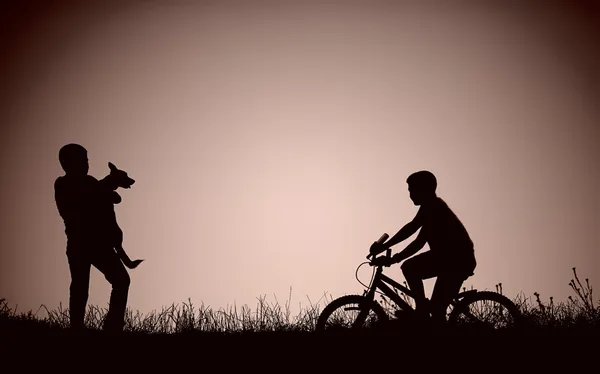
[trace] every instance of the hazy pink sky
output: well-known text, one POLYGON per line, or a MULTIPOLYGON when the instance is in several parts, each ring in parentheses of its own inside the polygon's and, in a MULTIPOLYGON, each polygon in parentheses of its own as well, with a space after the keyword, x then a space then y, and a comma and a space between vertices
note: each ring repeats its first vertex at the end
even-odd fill
MULTIPOLYGON (((57 157, 60 146, 74 141, 88 148, 91 176, 104 177, 110 160, 138 181, 115 209, 125 236, 124 245, 131 257, 147 260, 131 273, 129 307, 146 312, 189 299, 216 308, 234 304, 254 307, 261 294, 284 303, 292 287, 292 308, 317 301, 325 292, 334 297, 363 291, 353 274, 373 243, 384 231, 392 235, 415 215, 417 208, 410 201, 405 180, 411 172, 427 168, 439 178, 438 193, 461 218, 474 241, 478 267, 465 286, 492 289, 501 281, 505 294, 567 298, 573 266, 595 285, 600 285, 598 172, 598 39, 575 8, 514 7, 461 3, 385 2, 247 2, 131 1, 129 5, 77 6, 41 11, 5 25, 2 99, 0 255, 0 295, 22 310, 68 303, 69 274, 66 256, 64 226, 54 203, 53 182, 62 172, 57 157)), ((89 304, 107 307, 110 286, 96 269, 92 270, 89 304)), ((372 268, 362 267, 358 276, 368 283, 372 268)), ((402 281, 399 265, 386 272, 402 281)), ((434 280, 425 281, 428 296, 434 280)), ((393 248, 402 250, 408 241, 393 248)))

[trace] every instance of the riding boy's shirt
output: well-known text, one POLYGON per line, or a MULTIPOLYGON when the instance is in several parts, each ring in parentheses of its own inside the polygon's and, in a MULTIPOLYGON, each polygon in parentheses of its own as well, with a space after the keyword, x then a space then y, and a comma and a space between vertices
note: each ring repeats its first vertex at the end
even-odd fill
POLYGON ((456 260, 474 257, 474 245, 467 231, 462 223, 445 202, 437 196, 432 202, 422 205, 417 214, 418 219, 422 222, 421 231, 424 235, 431 252, 436 254, 448 260, 456 260))

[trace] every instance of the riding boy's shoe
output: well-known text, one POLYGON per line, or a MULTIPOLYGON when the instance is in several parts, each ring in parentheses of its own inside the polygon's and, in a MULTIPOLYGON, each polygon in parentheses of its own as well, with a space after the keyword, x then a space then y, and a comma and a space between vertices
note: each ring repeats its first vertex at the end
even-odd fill
POLYGON ((410 313, 411 312, 406 310, 400 309, 396 310, 395 310, 393 314, 398 319, 404 319, 408 317, 410 313))
POLYGON ((430 302, 428 299, 424 299, 422 303, 418 303, 415 309, 416 315, 419 318, 428 319, 430 316, 430 302))
POLYGON ((445 325, 447 321, 445 315, 440 313, 432 313, 431 316, 431 322, 436 326, 441 326, 445 325))

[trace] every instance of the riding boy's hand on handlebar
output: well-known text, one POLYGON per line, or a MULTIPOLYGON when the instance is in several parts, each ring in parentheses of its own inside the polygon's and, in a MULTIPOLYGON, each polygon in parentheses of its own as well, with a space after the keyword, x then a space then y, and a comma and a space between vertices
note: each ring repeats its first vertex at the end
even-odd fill
POLYGON ((403 253, 396 253, 396 254, 390 257, 385 256, 381 256, 377 258, 374 258, 371 262, 371 266, 384 266, 389 267, 390 265, 402 262, 405 258, 402 254, 403 253))
POLYGON ((375 258, 370 262, 371 266, 384 266, 388 267, 393 264, 395 263, 394 259, 386 256, 381 256, 377 258, 375 258))
POLYGON ((386 250, 388 248, 382 244, 383 243, 375 242, 371 245, 371 246, 370 249, 370 253, 373 257, 374 256, 386 250))

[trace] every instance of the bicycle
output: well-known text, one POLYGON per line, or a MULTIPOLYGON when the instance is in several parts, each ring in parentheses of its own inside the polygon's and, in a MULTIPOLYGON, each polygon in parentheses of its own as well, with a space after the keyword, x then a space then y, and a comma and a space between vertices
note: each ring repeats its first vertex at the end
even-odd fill
MULTIPOLYGON (((383 265, 377 265, 369 287, 363 284, 366 288, 362 295, 355 294, 342 296, 330 302, 319 315, 316 325, 316 331, 348 328, 355 329, 372 327, 382 322, 387 322, 391 320, 390 315, 375 298, 376 292, 384 295, 396 304, 397 310, 394 314, 397 320, 405 316, 417 315, 415 309, 396 292, 390 286, 402 292, 408 298, 414 300, 414 296, 411 290, 383 274, 383 265), (354 317, 344 315, 349 311, 357 311, 358 315, 354 317)), ((446 313, 446 324, 453 326, 466 326, 495 330, 519 325, 521 321, 521 313, 517 306, 509 299, 500 293, 491 291, 480 291, 475 288, 458 293, 452 300, 449 306, 451 311, 446 313), (489 306, 480 311, 476 306, 477 302, 493 303, 497 306, 489 306)), ((371 261, 360 264, 356 271, 363 265, 367 263, 375 267, 372 263, 377 256, 370 254, 366 257, 371 261)), ((390 235, 384 233, 377 242, 384 243, 390 235)), ((392 249, 388 248, 385 255, 390 258, 392 249)))

